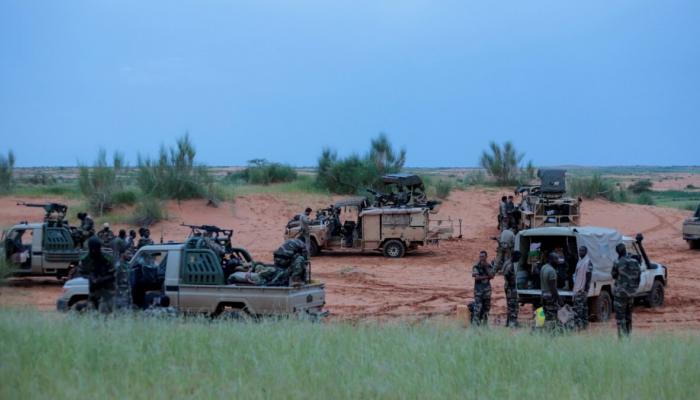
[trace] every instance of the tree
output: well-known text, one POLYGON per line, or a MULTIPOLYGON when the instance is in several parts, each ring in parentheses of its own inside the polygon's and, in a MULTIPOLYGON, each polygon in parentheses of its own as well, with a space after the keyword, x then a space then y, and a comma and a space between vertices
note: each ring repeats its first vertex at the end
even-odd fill
POLYGON ((100 149, 96 160, 92 168, 85 166, 80 166, 79 173, 79 188, 81 192, 87 199, 89 208, 94 212, 101 216, 112 207, 114 194, 121 188, 121 184, 116 180, 118 175, 124 167, 124 158, 121 153, 115 152, 113 156, 113 163, 111 167, 108 163, 105 149, 100 149))
POLYGON ((497 183, 504 185, 508 185, 516 183, 519 176, 520 163, 524 157, 524 153, 518 153, 512 143, 508 141, 501 146, 492 141, 489 145, 490 152, 484 151, 481 156, 480 161, 481 166, 491 175, 496 179, 497 183))

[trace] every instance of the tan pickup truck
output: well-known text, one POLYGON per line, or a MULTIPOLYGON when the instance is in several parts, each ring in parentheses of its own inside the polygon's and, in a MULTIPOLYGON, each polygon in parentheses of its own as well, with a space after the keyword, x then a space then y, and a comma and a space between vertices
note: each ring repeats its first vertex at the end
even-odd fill
MULTIPOLYGON (((129 267, 134 263, 145 260, 157 267, 159 278, 158 286, 163 295, 169 298, 170 306, 183 313, 202 313, 214 316, 229 312, 244 313, 251 316, 291 315, 307 315, 313 317, 324 316, 325 295, 324 284, 312 282, 296 286, 276 287, 245 284, 226 284, 220 259, 208 248, 194 248, 185 244, 162 244, 158 245, 143 246, 134 256, 129 267)), ((88 281, 82 277, 66 281, 61 297, 57 300, 57 310, 67 311, 86 301, 89 293, 88 281)), ((245 250, 237 249, 237 254, 249 259, 243 261, 251 262, 250 257, 245 250)))
POLYGON ((682 231, 683 235, 683 239, 687 241, 691 249, 700 249, 700 203, 694 215, 694 216, 684 221, 682 231))

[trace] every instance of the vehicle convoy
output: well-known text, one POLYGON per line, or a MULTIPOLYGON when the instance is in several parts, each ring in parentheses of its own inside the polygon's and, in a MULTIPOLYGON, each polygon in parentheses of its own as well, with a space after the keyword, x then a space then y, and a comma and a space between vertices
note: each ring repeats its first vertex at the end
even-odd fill
MULTIPOLYGON (((174 243, 144 246, 136 252, 128 265, 128 270, 133 271, 145 264, 158 273, 155 284, 150 287, 138 289, 132 278, 130 284, 135 306, 145 309, 149 306, 147 299, 156 296, 169 298, 169 306, 182 313, 201 313, 216 316, 226 313, 244 314, 254 316, 277 315, 306 315, 317 317, 324 315, 325 295, 324 284, 311 281, 309 273, 305 282, 290 286, 258 286, 243 283, 227 284, 226 272, 222 265, 222 260, 196 236, 183 243, 174 243)), ((83 308, 87 302, 89 291, 88 281, 84 278, 76 278, 65 282, 63 293, 57 302, 57 310, 64 311, 83 308)), ((236 258, 242 264, 251 264, 254 260, 244 248, 230 248, 227 257, 236 258)))
POLYGON ((538 176, 541 181, 540 185, 519 186, 515 191, 516 196, 521 194, 522 198, 515 217, 518 230, 528 229, 549 226, 578 226, 580 222, 581 209, 580 211, 581 199, 574 199, 566 196, 566 183, 565 178, 566 170, 538 170, 538 176))
MULTIPOLYGON (((403 257, 407 252, 428 244, 436 244, 441 240, 453 238, 454 224, 452 220, 433 220, 429 215, 437 213, 439 202, 427 200, 423 191, 423 184, 418 176, 407 174, 394 174, 384 176, 385 185, 395 185, 398 190, 387 194, 368 189, 374 196, 375 200, 372 204, 367 197, 358 197, 342 200, 325 209, 318 211, 316 217, 310 224, 310 252, 313 257, 323 251, 382 252, 386 257, 397 258, 403 257)), ((295 238, 300 235, 300 226, 297 216, 288 222, 284 235, 285 239, 295 238)))
POLYGON ((640 263, 641 275, 639 288, 635 295, 636 299, 650 307, 659 307, 663 305, 665 288, 667 284, 667 267, 650 261, 642 244, 643 238, 640 233, 634 238, 623 236, 614 229, 595 227, 546 227, 526 230, 518 233, 515 240, 515 248, 523 254, 523 259, 516 265, 516 284, 519 303, 539 305, 541 296, 539 271, 545 262, 547 254, 552 251, 557 252, 564 261, 557 270, 557 286, 560 294, 568 303, 572 301, 573 274, 578 260, 578 247, 586 246, 593 265, 593 271, 588 295, 590 316, 600 321, 608 320, 612 311, 614 282, 611 273, 613 265, 618 257, 615 250, 617 244, 624 243, 629 254, 640 263))
POLYGON ((700 249, 700 204, 699 204, 694 214, 691 218, 685 220, 682 227, 683 239, 687 241, 691 249, 700 249))
POLYGON ((67 206, 59 203, 31 204, 19 203, 17 204, 32 207, 43 208, 45 212, 44 222, 32 223, 24 221, 11 227, 2 234, 3 255, 13 268, 13 273, 20 275, 54 275, 59 278, 66 276, 79 260, 80 252, 76 247, 73 233, 66 220, 67 206))

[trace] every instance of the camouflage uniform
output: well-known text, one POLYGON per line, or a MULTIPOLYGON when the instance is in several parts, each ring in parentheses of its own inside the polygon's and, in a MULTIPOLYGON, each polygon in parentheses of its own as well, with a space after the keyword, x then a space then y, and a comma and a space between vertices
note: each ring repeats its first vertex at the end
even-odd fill
POLYGON ((540 273, 542 296, 542 305, 545 316, 544 328, 552 333, 557 330, 559 326, 558 319, 558 312, 560 307, 552 293, 549 290, 548 282, 554 279, 555 283, 557 277, 555 269, 548 263, 542 267, 540 273))
POLYGON ((89 302, 102 313, 111 313, 114 307, 114 300, 116 285, 115 286, 116 274, 114 264, 111 258, 101 253, 96 258, 89 254, 85 255, 81 260, 78 269, 78 274, 88 279, 89 283, 89 302))
POLYGON ((613 293, 614 297, 614 306, 616 317, 619 337, 627 336, 631 333, 632 325, 632 309, 634 298, 634 294, 639 288, 641 272, 639 263, 628 255, 621 257, 614 263, 611 275, 615 281, 613 293))
POLYGON ((150 237, 146 236, 143 236, 139 238, 137 245, 137 249, 139 249, 147 245, 152 245, 155 243, 154 242, 150 237))
POLYGON ((115 236, 112 231, 108 228, 105 228, 97 233, 98 238, 100 239, 104 246, 111 246, 111 242, 114 240, 115 236))
POLYGON ((310 219, 305 213, 299 214, 300 229, 299 234, 299 238, 303 238, 303 242, 304 242, 307 253, 311 252, 310 251, 310 229, 309 227, 310 223, 310 219))
POLYGON ((115 263, 116 275, 116 281, 115 304, 116 309, 130 309, 132 304, 132 298, 130 280, 129 267, 127 261, 120 259, 115 263))
POLYGON ((504 229, 499 236, 497 254, 497 258, 496 265, 499 270, 502 270, 504 262, 511 259, 512 255, 512 251, 514 246, 515 235, 511 229, 504 229))
POLYGON ((504 264, 503 272, 504 280, 504 286, 507 304, 507 326, 516 327, 518 323, 518 318, 519 308, 517 291, 516 286, 515 266, 511 259, 507 259, 504 264))
MULTIPOLYGON (((492 292, 491 285, 489 280, 475 280, 474 287, 474 300, 472 318, 472 323, 479 325, 485 325, 488 321, 488 314, 490 310, 491 296, 492 292)), ((475 278, 488 276, 493 277, 493 272, 491 266, 486 263, 478 263, 473 266, 472 276, 475 278)))

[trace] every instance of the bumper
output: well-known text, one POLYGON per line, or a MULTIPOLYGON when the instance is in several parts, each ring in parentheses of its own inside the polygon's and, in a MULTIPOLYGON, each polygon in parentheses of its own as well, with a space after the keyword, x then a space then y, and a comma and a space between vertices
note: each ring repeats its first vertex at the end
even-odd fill
POLYGON ((66 312, 69 310, 68 301, 65 299, 60 298, 59 300, 58 298, 56 305, 57 311, 62 312, 66 312))
POLYGON ((700 235, 692 234, 683 234, 683 239, 687 241, 690 240, 700 240, 700 235))

